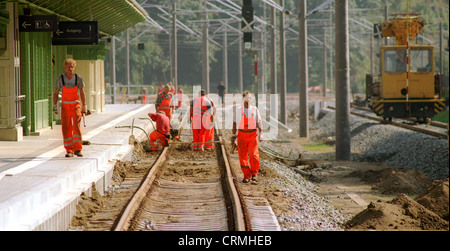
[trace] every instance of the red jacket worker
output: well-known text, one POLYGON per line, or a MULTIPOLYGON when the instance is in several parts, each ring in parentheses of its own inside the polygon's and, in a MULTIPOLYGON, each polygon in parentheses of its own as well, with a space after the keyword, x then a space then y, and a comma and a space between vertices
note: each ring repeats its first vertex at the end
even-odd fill
POLYGON ((170 126, 169 119, 163 112, 159 112, 157 113, 149 113, 148 115, 152 120, 156 122, 156 130, 151 133, 149 137, 150 145, 152 151, 157 151, 158 149, 157 141, 159 140, 162 147, 164 148, 165 145, 168 144, 168 140, 170 133, 170 126))

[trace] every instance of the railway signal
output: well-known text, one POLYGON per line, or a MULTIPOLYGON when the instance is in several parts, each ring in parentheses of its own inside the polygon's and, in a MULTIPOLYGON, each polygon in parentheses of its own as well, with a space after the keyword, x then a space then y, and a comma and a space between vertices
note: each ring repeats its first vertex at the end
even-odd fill
POLYGON ((254 18, 254 10, 252 4, 252 0, 243 0, 242 15, 242 30, 244 34, 243 37, 245 48, 246 49, 250 49, 252 44, 252 37, 253 25, 255 21, 254 18))

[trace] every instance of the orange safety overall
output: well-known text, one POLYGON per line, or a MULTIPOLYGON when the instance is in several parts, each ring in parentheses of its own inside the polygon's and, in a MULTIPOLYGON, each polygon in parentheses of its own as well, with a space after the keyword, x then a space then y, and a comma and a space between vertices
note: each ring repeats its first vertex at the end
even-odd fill
POLYGON ((206 130, 205 137, 205 149, 214 149, 214 122, 210 122, 209 128, 211 129, 206 130))
POLYGON ((147 95, 146 91, 143 91, 142 96, 143 94, 142 99, 142 103, 145 104, 147 103, 147 95))
POLYGON ((205 114, 209 109, 206 105, 206 101, 207 101, 206 97, 200 96, 195 99, 193 106, 192 122, 193 138, 193 151, 204 151, 205 140, 207 132, 210 128, 206 128, 205 125, 208 126, 207 121, 210 122, 211 118, 205 114))
POLYGON ((241 111, 242 114, 238 129, 237 141, 237 145, 241 169, 244 175, 244 178, 250 179, 252 175, 256 175, 258 172, 260 167, 259 156, 259 152, 257 139, 257 135, 255 115, 254 107, 252 107, 251 117, 247 118, 245 114, 242 106, 241 111))
POLYGON ((181 108, 182 106, 182 96, 183 92, 182 90, 178 90, 177 95, 178 104, 178 108, 181 108))
POLYGON ((63 75, 61 75, 63 88, 62 89, 61 116, 61 123, 64 141, 64 146, 67 153, 72 153, 75 151, 82 151, 82 135, 80 126, 81 118, 82 118, 80 101, 78 95, 77 79, 77 75, 75 74, 75 88, 66 88, 63 75))
POLYGON ((163 132, 156 130, 149 135, 150 148, 151 146, 152 151, 157 151, 158 149, 158 143, 157 145, 158 140, 159 140, 162 147, 164 148, 165 144, 165 140, 169 134, 169 132, 163 132))
POLYGON ((162 101, 159 107, 158 106, 158 111, 163 111, 165 114, 169 119, 170 121, 172 113, 171 108, 171 102, 172 94, 170 91, 169 94, 170 98, 169 99, 165 97, 164 92, 161 92, 160 94, 162 97, 162 101))
POLYGON ((167 139, 167 143, 168 143, 170 131, 170 124, 169 120, 165 115, 159 114, 153 114, 151 117, 152 120, 156 122, 156 128, 149 136, 150 147, 151 147, 153 152, 158 150, 158 143, 157 145, 158 139, 163 149, 166 144, 165 140, 167 139))
MULTIPOLYGON (((206 121, 207 124, 209 124, 209 128, 211 129, 207 130, 207 131, 205 135, 205 149, 214 149, 214 115, 213 113, 211 116, 212 120, 213 120, 212 122, 211 119, 207 120, 206 121)), ((211 103, 214 110, 214 105, 211 99, 211 103)))

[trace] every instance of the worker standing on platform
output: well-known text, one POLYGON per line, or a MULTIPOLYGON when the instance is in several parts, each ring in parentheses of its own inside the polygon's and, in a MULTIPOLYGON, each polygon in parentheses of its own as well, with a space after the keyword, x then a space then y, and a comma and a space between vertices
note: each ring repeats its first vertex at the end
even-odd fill
POLYGON ((142 88, 142 104, 146 104, 147 102, 147 88, 142 88))
POLYGON ((247 183, 251 180, 253 183, 257 183, 257 176, 260 165, 259 157, 258 140, 262 142, 262 131, 261 133, 262 123, 261 117, 257 107, 250 105, 251 99, 250 93, 247 91, 243 93, 243 99, 244 105, 237 110, 233 122, 233 127, 232 132, 235 140, 237 138, 237 145, 241 169, 244 175, 243 183, 247 183), (257 128, 259 132, 259 138, 257 132, 257 128), (237 137, 236 136, 237 130, 238 132, 237 137))
POLYGON ((206 98, 206 94, 205 90, 201 90, 200 93, 201 96, 194 99, 191 104, 190 110, 190 114, 192 123, 193 137, 193 151, 204 151, 205 140, 207 131, 210 129, 210 123, 212 118, 210 112, 211 114, 211 108, 212 106, 210 100, 206 98))
POLYGON ((165 115, 169 118, 169 122, 170 121, 172 113, 171 106, 172 94, 170 91, 170 87, 169 85, 165 85, 163 91, 157 95, 156 104, 155 102, 155 107, 157 111, 161 111, 165 113, 165 115))
POLYGON ((184 93, 182 88, 179 85, 177 93, 178 107, 176 108, 181 108, 182 106, 182 99, 183 93, 184 93))
POLYGON ((64 62, 65 73, 57 77, 54 85, 56 90, 53 94, 53 110, 56 114, 58 113, 57 106, 58 98, 60 90, 62 90, 61 113, 61 122, 64 146, 67 153, 64 157, 73 157, 75 155, 82 158, 82 136, 80 124, 82 116, 82 114, 86 114, 87 108, 85 100, 84 83, 81 77, 74 73, 76 62, 73 58, 67 58, 64 62))
POLYGON ((177 102, 176 98, 177 99, 174 85, 170 82, 168 83, 169 89, 170 94, 171 92, 172 97, 170 106, 171 108, 171 113, 173 114, 176 109, 177 102))
POLYGON ((162 147, 164 148, 164 146, 168 145, 169 141, 170 131, 170 121, 168 117, 163 113, 165 112, 159 112, 157 113, 148 113, 148 115, 152 120, 156 122, 156 130, 152 132, 149 136, 150 148, 151 146, 152 151, 157 151, 158 149, 157 141, 159 140, 162 147))
POLYGON ((211 119, 204 122, 209 123, 209 128, 211 128, 207 130, 205 136, 205 149, 209 150, 213 150, 214 148, 214 134, 215 136, 214 127, 214 117, 216 112, 216 108, 214 103, 212 99, 208 98, 208 99, 211 103, 212 108, 211 111, 211 119))

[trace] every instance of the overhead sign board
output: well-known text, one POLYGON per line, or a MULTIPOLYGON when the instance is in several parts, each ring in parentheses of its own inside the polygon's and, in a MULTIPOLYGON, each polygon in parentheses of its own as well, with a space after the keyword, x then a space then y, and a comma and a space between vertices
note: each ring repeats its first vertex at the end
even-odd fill
POLYGON ((57 16, 55 15, 35 15, 31 16, 21 15, 19 17, 19 32, 53 32, 57 31, 57 16))
POLYGON ((98 44, 98 38, 99 40, 98 31, 98 21, 79 21, 71 22, 58 22, 58 29, 53 33, 52 42, 53 45, 89 45, 98 44))

